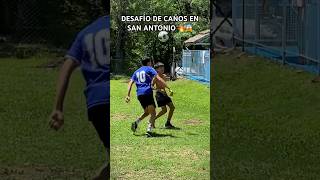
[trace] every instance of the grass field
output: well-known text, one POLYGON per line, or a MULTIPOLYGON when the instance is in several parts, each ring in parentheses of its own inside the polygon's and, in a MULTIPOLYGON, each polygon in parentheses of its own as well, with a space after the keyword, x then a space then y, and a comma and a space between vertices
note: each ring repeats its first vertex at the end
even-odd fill
MULTIPOLYGON (((65 127, 59 132, 50 130, 48 124, 48 117, 52 110, 56 80, 58 73, 58 69, 41 68, 37 66, 48 63, 52 57, 39 57, 20 60, 14 58, 0 59, 0 175, 0 180, 55 179, 90 179, 104 161, 103 148, 92 126, 87 120, 85 100, 83 93, 84 83, 81 73, 78 69, 73 75, 66 98, 65 111, 65 127)), ((138 115, 141 111, 140 106, 134 97, 130 104, 125 104, 123 100, 126 90, 126 84, 121 80, 113 81, 112 82, 112 110, 111 131, 112 179, 209 179, 209 87, 194 82, 183 80, 175 82, 171 84, 176 93, 174 100, 176 104, 176 112, 173 123, 182 129, 178 131, 172 130, 157 129, 156 132, 162 136, 148 139, 143 136, 134 136, 130 130, 130 124, 138 115)), ((143 135, 146 126, 145 121, 137 134, 143 135)), ((156 123, 159 128, 165 123, 163 118, 156 123)))
POLYGON ((280 65, 264 59, 246 55, 237 60, 235 54, 217 56, 214 60, 214 74, 213 91, 214 97, 212 106, 214 119, 212 131, 213 138, 212 145, 214 179, 298 179, 319 179, 320 173, 320 120, 320 84, 311 83, 314 75, 296 70, 289 67, 280 65))
POLYGON ((135 180, 150 179, 154 180, 161 179, 170 179, 174 180, 183 179, 192 179, 196 180, 209 179, 210 166, 209 163, 210 152, 209 139, 209 128, 210 123, 209 118, 209 89, 207 86, 194 82, 186 80, 180 80, 169 83, 175 93, 173 100, 176 107, 176 111, 173 118, 173 124, 182 129, 180 130, 170 130, 162 129, 165 122, 166 116, 156 121, 156 127, 155 131, 160 137, 148 138, 144 136, 147 125, 147 118, 141 123, 136 136, 131 132, 130 127, 131 123, 139 116, 142 110, 134 92, 131 101, 128 105, 123 101, 127 91, 127 80, 124 79, 120 80, 113 80, 111 83, 111 175, 112 179, 126 179, 135 180))
POLYGON ((65 125, 61 132, 55 132, 49 129, 48 122, 48 118, 52 110, 55 87, 58 71, 57 69, 51 69, 39 68, 36 66, 47 63, 49 57, 36 58, 19 60, 11 58, 5 59, 0 59, 0 157, 0 179, 37 179, 41 180, 46 179, 87 179, 95 174, 97 168, 101 166, 104 161, 104 157, 103 148, 92 125, 87 120, 85 100, 82 92, 84 85, 80 71, 76 71, 72 78, 69 91, 67 95, 65 109, 65 125))

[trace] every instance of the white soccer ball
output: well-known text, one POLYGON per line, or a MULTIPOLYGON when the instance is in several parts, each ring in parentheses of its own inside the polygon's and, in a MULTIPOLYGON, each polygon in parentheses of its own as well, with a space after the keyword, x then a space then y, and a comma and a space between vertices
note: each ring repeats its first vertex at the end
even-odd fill
POLYGON ((159 32, 158 37, 158 39, 162 42, 166 42, 169 38, 168 32, 164 31, 160 31, 162 32, 159 32))

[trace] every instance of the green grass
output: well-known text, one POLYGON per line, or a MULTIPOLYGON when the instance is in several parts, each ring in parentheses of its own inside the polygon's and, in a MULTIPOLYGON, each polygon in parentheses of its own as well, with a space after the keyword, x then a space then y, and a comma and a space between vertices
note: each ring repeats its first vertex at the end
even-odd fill
POLYGON ((77 179, 83 179, 87 177, 91 177, 102 164, 104 155, 102 146, 93 127, 87 119, 85 100, 83 93, 84 84, 81 73, 77 70, 73 75, 66 99, 65 110, 65 127, 59 132, 55 132, 49 128, 48 124, 49 116, 52 110, 55 91, 55 86, 58 73, 58 69, 51 69, 37 68, 36 66, 46 63, 48 57, 19 60, 12 58, 0 59, 0 149, 0 179, 10 178, 14 177, 18 179, 32 179, 29 177, 51 177, 53 179, 69 177, 77 179), (41 169, 38 171, 33 171, 34 167, 41 169), (15 171, 23 171, 24 173, 15 173, 15 171), (9 175, 5 173, 9 169, 9 175))
POLYGON ((304 72, 300 73, 296 70, 286 66, 282 66, 261 58, 244 56, 239 59, 235 58, 235 54, 217 56, 214 60, 213 104, 212 145, 214 179, 318 179, 320 170, 320 120, 320 85, 311 83, 314 75, 304 72))
POLYGON ((127 80, 113 80, 111 83, 111 175, 112 179, 176 179, 193 179, 197 180, 204 179, 209 179, 210 165, 209 159, 210 155, 209 140, 209 130, 210 126, 209 115, 209 89, 207 86, 194 82, 186 80, 180 80, 169 83, 175 93, 173 99, 176 109, 173 119, 173 124, 181 128, 181 130, 171 130, 161 129, 165 124, 166 116, 156 121, 156 127, 155 132, 163 137, 146 138, 144 134, 146 130, 148 118, 139 125, 138 135, 134 136, 130 129, 131 123, 142 113, 142 109, 136 97, 135 93, 133 93, 131 102, 127 105, 124 101, 127 89, 127 80))
MULTIPOLYGON (((81 73, 78 69, 73 75, 66 98, 65 111, 65 126, 59 133, 49 129, 48 120, 53 105, 58 69, 37 68, 37 66, 50 62, 53 57, 40 57, 20 60, 14 58, 0 59, 0 175, 0 179, 88 179, 95 173, 97 168, 101 166, 104 161, 104 149, 97 136, 93 127, 87 119, 85 100, 83 93, 84 83, 81 73)), ((171 84, 176 93, 174 99, 176 110, 173 123, 182 129, 181 131, 157 129, 156 132, 165 136, 148 139, 143 136, 134 136, 130 130, 130 124, 139 114, 141 110, 137 100, 133 98, 131 104, 124 104, 124 97, 127 85, 121 79, 112 81, 111 104, 112 119, 111 124, 111 150, 112 160, 111 164, 112 170, 111 174, 113 179, 209 179, 209 87, 190 81, 180 80, 171 84)), ((143 122, 138 134, 143 135, 147 122, 143 122)), ((157 127, 164 126, 164 117, 157 122, 157 127)))

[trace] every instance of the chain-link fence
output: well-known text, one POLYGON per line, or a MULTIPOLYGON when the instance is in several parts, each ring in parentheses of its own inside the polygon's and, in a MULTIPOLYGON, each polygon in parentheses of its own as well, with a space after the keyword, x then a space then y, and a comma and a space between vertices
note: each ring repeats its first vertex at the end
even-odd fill
POLYGON ((45 5, 39 0, 30 0, 26 1, 18 0, 4 0, 0 3, 1 15, 1 24, 0 33, 3 38, 9 43, 22 44, 48 44, 54 41, 52 40, 58 36, 53 32, 58 32, 59 27, 57 26, 53 29, 49 29, 51 28, 46 21, 47 20, 44 16, 46 9, 44 8, 50 8, 45 5))
POLYGON ((31 0, 29 1, 5 1, 5 3, 1 3, 1 9, 3 9, 3 20, 4 22, 1 29, 4 34, 11 42, 20 43, 39 43, 52 36, 47 33, 47 29, 45 27, 41 27, 40 16, 40 10, 36 0, 31 0))
POLYGON ((210 51, 208 50, 183 50, 182 59, 182 72, 186 77, 190 79, 208 83, 210 82, 210 51))
POLYGON ((17 51, 17 49, 40 49, 64 51, 69 47, 76 35, 84 26, 93 21, 99 16, 103 16, 103 11, 101 3, 103 1, 97 0, 80 1, 58 0, 0 0, 0 53, 7 53, 13 51, 17 51))
POLYGON ((263 56, 282 62, 284 64, 289 64, 316 73, 320 74, 320 51, 316 49, 319 47, 320 39, 320 1, 316 0, 233 0, 233 22, 234 38, 237 44, 242 46, 245 51, 263 56))

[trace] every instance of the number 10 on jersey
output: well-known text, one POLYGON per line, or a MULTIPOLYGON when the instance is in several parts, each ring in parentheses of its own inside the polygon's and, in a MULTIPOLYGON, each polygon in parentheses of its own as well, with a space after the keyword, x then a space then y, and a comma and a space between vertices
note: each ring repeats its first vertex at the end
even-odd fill
POLYGON ((140 71, 142 72, 137 72, 136 75, 139 82, 142 83, 146 81, 146 76, 145 71, 140 71))

